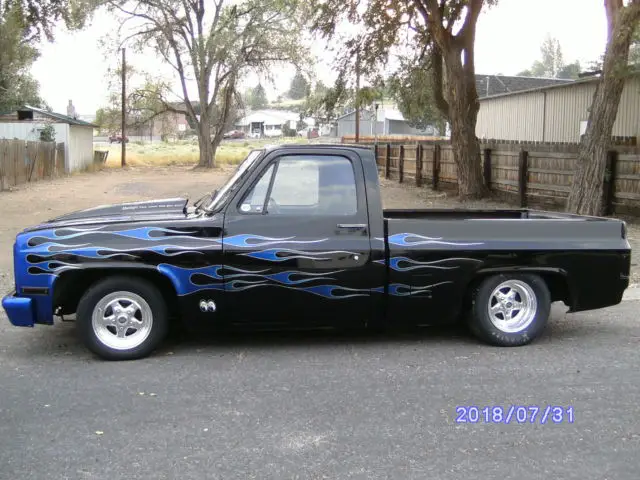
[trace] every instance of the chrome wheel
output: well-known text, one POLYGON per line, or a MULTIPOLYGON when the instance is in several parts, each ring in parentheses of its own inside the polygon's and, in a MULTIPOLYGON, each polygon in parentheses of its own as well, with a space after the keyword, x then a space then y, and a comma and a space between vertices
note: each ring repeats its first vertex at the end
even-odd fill
POLYGON ((502 283, 495 288, 491 294, 488 305, 488 311, 490 320, 495 327, 505 333, 517 333, 527 328, 534 321, 537 311, 537 301, 536 296, 532 288, 525 282, 518 280, 509 280, 502 283))
POLYGON ((97 339, 107 347, 117 350, 129 350, 140 346, 148 337, 151 331, 153 323, 153 315, 149 304, 140 296, 131 292, 119 291, 108 294, 98 301, 92 312, 92 327, 97 339))

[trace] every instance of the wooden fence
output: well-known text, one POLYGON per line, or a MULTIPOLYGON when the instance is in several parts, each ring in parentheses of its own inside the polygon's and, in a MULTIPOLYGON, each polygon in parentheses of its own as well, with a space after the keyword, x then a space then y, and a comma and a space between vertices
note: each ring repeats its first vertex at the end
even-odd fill
MULTIPOLYGON (((525 207, 529 206, 563 208, 570 190, 576 165, 578 144, 538 143, 528 143, 497 141, 481 142, 481 163, 486 184, 493 193, 507 201, 525 207)), ((451 144, 444 142, 389 143, 370 144, 375 151, 379 169, 386 178, 393 178, 401 182, 409 181, 419 186, 425 184, 435 190, 457 190, 457 174, 451 144)), ((614 213, 640 215, 640 146, 617 146, 608 153, 605 187, 608 214, 614 213)))
POLYGON ((8 189, 13 186, 43 179, 49 179, 61 175, 65 172, 65 149, 63 143, 46 142, 15 140, 9 140, 1 139, 0 144, 0 191, 8 189))

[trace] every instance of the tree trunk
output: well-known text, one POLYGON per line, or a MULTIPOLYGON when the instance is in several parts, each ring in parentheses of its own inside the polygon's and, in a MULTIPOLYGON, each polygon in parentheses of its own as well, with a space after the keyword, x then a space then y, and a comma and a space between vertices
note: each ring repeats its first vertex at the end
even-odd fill
POLYGON ((475 88, 475 74, 470 79, 462 63, 460 53, 453 52, 446 61, 448 115, 451 127, 451 140, 457 172, 459 196, 462 200, 482 198, 489 193, 484 183, 484 178, 481 166, 479 144, 475 132, 477 117, 479 109, 479 102, 475 88), (469 82, 473 82, 473 88, 470 88, 469 82))
POLYGON ((215 165, 215 150, 212 144, 211 137, 211 129, 208 112, 202 109, 197 131, 200 155, 198 166, 205 168, 213 168, 215 165))
POLYGON ((611 136, 626 78, 626 66, 634 28, 640 20, 640 2, 636 0, 627 7, 623 7, 614 0, 606 0, 605 5, 608 17, 609 31, 602 75, 596 88, 585 134, 580 143, 576 169, 571 190, 567 202, 567 211, 585 215, 602 215, 604 211, 604 182, 607 153, 611 145, 611 136))

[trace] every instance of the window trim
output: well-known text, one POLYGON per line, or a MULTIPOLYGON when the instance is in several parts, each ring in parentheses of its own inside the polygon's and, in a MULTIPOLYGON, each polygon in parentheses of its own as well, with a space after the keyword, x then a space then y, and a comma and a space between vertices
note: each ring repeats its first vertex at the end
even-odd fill
POLYGON ((236 205, 236 212, 245 216, 251 216, 264 215, 266 214, 265 210, 268 200, 271 188, 275 178, 275 174, 280 160, 280 156, 267 164, 262 172, 264 173, 255 178, 251 184, 242 195, 236 205), (261 212, 255 212, 251 211, 245 212, 241 208, 248 195, 252 193, 257 185, 268 172, 274 165, 269 182, 261 212))
MULTIPOLYGON (((238 198, 238 200, 235 204, 235 211, 242 216, 255 216, 268 214, 266 207, 269 197, 271 193, 280 161, 289 157, 293 157, 300 156, 313 158, 314 156, 329 157, 337 157, 346 160, 351 167, 354 177, 354 185, 356 189, 356 212, 352 215, 357 215, 360 211, 360 196, 364 196, 364 204, 363 206, 366 210, 367 201, 365 192, 360 190, 360 186, 358 182, 358 178, 356 162, 351 156, 340 153, 330 153, 312 154, 304 152, 297 152, 295 153, 284 153, 270 159, 261 171, 245 189, 238 198), (272 165, 275 165, 270 181, 262 211, 260 212, 245 212, 241 210, 241 206, 249 194, 261 180, 263 176, 262 172, 266 173, 272 165)), ((322 216, 333 217, 333 215, 324 215, 322 216)))

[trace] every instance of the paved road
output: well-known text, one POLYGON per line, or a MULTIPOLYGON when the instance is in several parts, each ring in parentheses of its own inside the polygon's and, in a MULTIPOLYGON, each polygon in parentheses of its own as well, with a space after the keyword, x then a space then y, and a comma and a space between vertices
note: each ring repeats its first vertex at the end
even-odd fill
POLYGON ((566 316, 557 307, 546 335, 534 345, 510 350, 483 346, 458 329, 433 329, 382 336, 362 334, 246 334, 220 338, 188 338, 169 342, 153 357, 136 362, 110 363, 96 360, 75 340, 73 324, 27 329, 10 328, 0 314, 0 479, 138 479, 158 478, 285 479, 291 478, 508 479, 637 479, 640 468, 640 336, 639 301, 629 301, 609 310, 566 316), (471 404, 476 406, 521 404, 574 406, 576 422, 556 424, 455 424, 455 406, 471 404))

